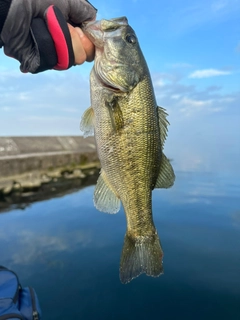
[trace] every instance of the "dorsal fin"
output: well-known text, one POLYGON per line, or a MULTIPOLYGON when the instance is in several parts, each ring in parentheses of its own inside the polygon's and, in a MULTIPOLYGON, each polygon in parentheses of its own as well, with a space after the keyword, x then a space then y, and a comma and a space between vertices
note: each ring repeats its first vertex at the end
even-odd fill
POLYGON ((163 148, 165 140, 166 140, 168 128, 169 123, 167 119, 168 114, 167 114, 165 109, 161 107, 157 107, 159 123, 160 132, 161 146, 163 148))

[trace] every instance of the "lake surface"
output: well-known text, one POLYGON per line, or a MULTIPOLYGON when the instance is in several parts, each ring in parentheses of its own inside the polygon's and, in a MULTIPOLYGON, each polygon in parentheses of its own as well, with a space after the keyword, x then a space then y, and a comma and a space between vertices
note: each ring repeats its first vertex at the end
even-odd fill
POLYGON ((92 200, 94 185, 61 197, 34 203, 22 210, 16 209, 0 214, 0 263, 16 271, 23 286, 30 285, 34 287, 40 300, 44 320, 89 319, 115 319, 143 319, 223 319, 240 320, 240 174, 229 174, 186 172, 175 172, 177 177, 174 187, 168 190, 154 190, 153 195, 153 207, 154 219, 164 252, 164 274, 157 278, 153 278, 142 275, 126 285, 121 284, 119 277, 119 263, 126 226, 126 222, 123 210, 114 216, 99 212, 94 208, 92 200))

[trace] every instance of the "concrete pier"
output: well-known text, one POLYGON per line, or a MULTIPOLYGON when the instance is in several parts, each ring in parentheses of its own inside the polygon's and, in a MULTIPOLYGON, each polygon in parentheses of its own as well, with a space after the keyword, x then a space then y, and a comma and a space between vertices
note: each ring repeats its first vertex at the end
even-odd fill
POLYGON ((24 190, 38 187, 44 183, 49 183, 52 179, 65 178, 69 179, 74 178, 80 178, 84 176, 82 170, 86 169, 99 167, 99 163, 95 143, 93 137, 84 138, 81 136, 62 136, 46 137, 0 137, 0 193, 8 194, 16 190, 24 190))

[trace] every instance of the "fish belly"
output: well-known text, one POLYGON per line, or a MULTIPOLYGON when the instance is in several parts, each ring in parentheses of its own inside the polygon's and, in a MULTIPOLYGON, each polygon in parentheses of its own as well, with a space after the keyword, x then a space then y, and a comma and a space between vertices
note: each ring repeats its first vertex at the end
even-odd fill
POLYGON ((152 222, 151 193, 156 181, 159 171, 159 166, 161 154, 156 102, 152 90, 147 78, 144 81, 140 82, 130 94, 118 98, 123 118, 123 127, 119 130, 114 130, 109 114, 109 109, 105 102, 109 98, 109 93, 102 91, 102 102, 94 108, 95 118, 95 135, 101 164, 109 182, 122 202, 126 214, 127 220, 128 230, 134 234, 142 235, 152 233, 155 229, 152 222))
POLYGON ((151 84, 147 77, 144 81, 140 82, 130 94, 118 97, 118 104, 122 112, 123 124, 122 128, 117 130, 113 127, 109 111, 109 104, 107 103, 111 98, 107 89, 100 88, 97 91, 97 83, 95 83, 95 89, 93 98, 99 103, 93 103, 93 107, 95 116, 95 136, 101 165, 107 180, 114 192, 121 201, 123 205, 127 220, 127 230, 124 241, 120 265, 120 278, 123 283, 127 283, 142 273, 152 276, 158 276, 163 273, 162 260, 163 254, 159 238, 152 219, 152 189, 154 188, 159 172, 159 166, 161 158, 161 151, 160 134, 157 113, 157 107, 151 84))

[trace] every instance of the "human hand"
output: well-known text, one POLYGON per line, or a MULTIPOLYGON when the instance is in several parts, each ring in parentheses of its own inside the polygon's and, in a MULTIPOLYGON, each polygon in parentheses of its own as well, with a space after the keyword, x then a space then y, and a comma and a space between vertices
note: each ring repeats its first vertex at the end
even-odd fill
POLYGON ((91 62, 94 58, 95 48, 93 44, 87 37, 79 27, 73 27, 72 25, 68 24, 69 31, 71 36, 72 43, 74 54, 75 60, 75 64, 81 64, 85 62, 86 61, 91 62))
POLYGON ((65 70, 75 64, 79 64, 92 59, 94 55, 94 48, 78 28, 69 27, 68 22, 72 25, 79 26, 84 22, 94 20, 96 15, 96 9, 86 0, 12 0, 5 2, 5 7, 0 16, 0 39, 4 48, 5 54, 19 60, 21 64, 20 68, 22 72, 28 72, 35 73, 50 69, 65 70), (3 19, 5 13, 6 19, 3 19), (6 7, 9 2, 10 4, 6 7))

